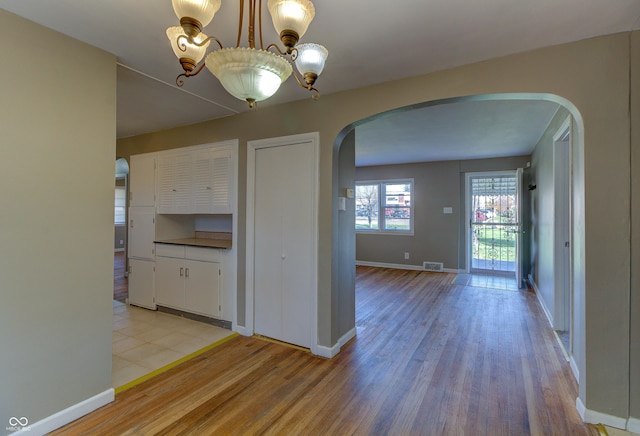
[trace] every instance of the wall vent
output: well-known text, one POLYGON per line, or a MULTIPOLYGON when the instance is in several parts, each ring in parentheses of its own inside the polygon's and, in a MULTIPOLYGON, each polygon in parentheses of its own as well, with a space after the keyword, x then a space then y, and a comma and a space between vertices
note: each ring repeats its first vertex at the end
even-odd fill
POLYGON ((429 262, 425 261, 424 263, 423 261, 423 268, 425 271, 438 272, 443 272, 444 268, 443 263, 435 262, 429 262))

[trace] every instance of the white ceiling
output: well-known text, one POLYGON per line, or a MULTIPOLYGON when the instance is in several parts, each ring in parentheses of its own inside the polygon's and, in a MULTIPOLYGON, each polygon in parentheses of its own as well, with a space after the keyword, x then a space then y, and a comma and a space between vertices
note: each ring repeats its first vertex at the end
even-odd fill
MULTIPOLYGON (((530 1, 508 0, 398 0, 388 4, 366 0, 316 0, 316 17, 301 41, 322 43, 329 51, 327 64, 316 85, 323 95, 430 72, 536 48, 640 28, 640 0, 542 0, 530 1)), ((55 0, 0 0, 1 8, 114 54, 118 57, 117 136, 121 138, 227 116, 249 110, 246 103, 228 95, 214 77, 206 71, 187 81, 182 89, 175 88, 175 77, 182 71, 165 35, 166 28, 178 24, 170 0, 55 0)), ((388 144, 390 137, 399 146, 398 136, 420 144, 419 154, 429 147, 424 135, 437 138, 437 158, 445 157, 442 144, 447 143, 452 156, 471 138, 481 138, 465 156, 487 156, 502 153, 507 142, 513 144, 529 143, 541 134, 528 121, 502 119, 515 112, 523 116, 537 115, 540 129, 553 109, 537 102, 531 104, 510 102, 506 105, 493 104, 494 117, 502 120, 500 130, 486 124, 495 121, 473 103, 470 107, 441 106, 400 114, 357 129, 357 135, 366 138, 376 148, 376 137, 388 144), (424 121, 427 115, 441 121, 424 121), (384 131, 375 132, 376 126, 384 127, 384 131)), ((204 32, 218 37, 227 47, 235 44, 239 4, 224 0, 221 8, 204 32)), ((259 104, 264 106, 308 98, 308 94, 290 78, 272 98, 259 104)), ((265 45, 277 40, 265 7, 263 14, 265 45)), ((371 152, 364 159, 371 163, 371 152)), ((409 150, 409 141, 401 146, 409 150)))
POLYGON ((541 100, 483 100, 463 101, 455 102, 406 111, 382 116, 356 127, 356 166, 362 166, 450 160, 487 158, 509 156, 520 156, 530 154, 559 107, 557 103, 541 100))

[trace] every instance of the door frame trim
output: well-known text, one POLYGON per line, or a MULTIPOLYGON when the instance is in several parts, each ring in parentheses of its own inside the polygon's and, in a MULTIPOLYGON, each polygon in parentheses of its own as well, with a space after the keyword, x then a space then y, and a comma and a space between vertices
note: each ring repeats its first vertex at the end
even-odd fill
POLYGON ((309 319, 311 323, 311 336, 310 341, 312 354, 323 355, 318 343, 318 242, 319 238, 318 225, 319 195, 319 171, 320 145, 319 132, 308 133, 250 141, 247 142, 247 181, 246 226, 246 297, 245 332, 248 337, 254 334, 255 294, 254 266, 255 256, 255 162, 257 149, 300 144, 308 144, 313 148, 314 161, 312 179, 313 189, 313 197, 312 225, 314 236, 312 240, 312 269, 311 276, 312 290, 309 319))

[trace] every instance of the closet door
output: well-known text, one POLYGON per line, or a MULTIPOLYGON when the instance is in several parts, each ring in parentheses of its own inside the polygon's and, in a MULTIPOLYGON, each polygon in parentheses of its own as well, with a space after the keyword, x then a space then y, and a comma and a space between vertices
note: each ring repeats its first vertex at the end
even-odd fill
POLYGON ((312 318, 312 300, 314 293, 314 239, 316 234, 314 220, 316 195, 315 188, 315 151, 309 142, 256 149, 255 155, 254 288, 255 307, 254 314, 254 329, 256 333, 305 347, 311 347, 312 318))

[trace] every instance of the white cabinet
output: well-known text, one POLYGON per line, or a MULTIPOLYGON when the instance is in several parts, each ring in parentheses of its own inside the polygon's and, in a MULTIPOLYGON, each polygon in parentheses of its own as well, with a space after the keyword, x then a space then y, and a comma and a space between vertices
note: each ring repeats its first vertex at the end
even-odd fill
POLYGON ((225 214, 232 213, 232 200, 235 192, 233 167, 232 163, 233 153, 229 147, 205 147, 178 154, 169 154, 158 157, 158 213, 167 214, 225 214))
POLYGON ((192 177, 193 161, 192 154, 188 153, 172 155, 172 154, 158 157, 158 213, 169 214, 178 214, 191 213, 192 193, 192 177))
POLYGON ((154 276, 155 262, 146 260, 130 259, 129 262, 128 289, 128 300, 130 304, 143 307, 154 310, 156 309, 154 298, 154 276))
POLYGON ((156 156, 152 154, 144 154, 130 156, 129 200, 128 227, 128 303, 155 310, 154 296, 155 222, 156 156))
POLYGON ((220 263, 211 261, 211 249, 201 249, 176 245, 158 244, 156 264, 156 304, 201 315, 216 317, 220 316, 220 263))
POLYGON ((130 158, 129 196, 129 205, 133 207, 136 206, 155 206, 155 179, 156 157, 152 154, 143 154, 141 155, 132 155, 130 158))
POLYGON ((152 206, 148 207, 129 207, 128 256, 131 258, 153 260, 155 247, 154 241, 155 237, 155 208, 152 206))

